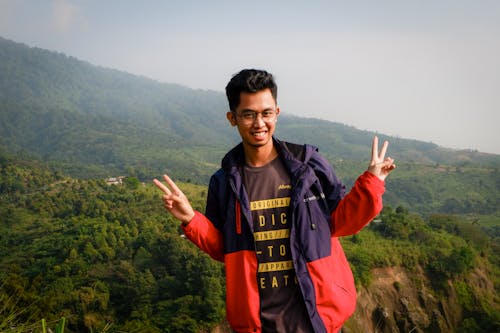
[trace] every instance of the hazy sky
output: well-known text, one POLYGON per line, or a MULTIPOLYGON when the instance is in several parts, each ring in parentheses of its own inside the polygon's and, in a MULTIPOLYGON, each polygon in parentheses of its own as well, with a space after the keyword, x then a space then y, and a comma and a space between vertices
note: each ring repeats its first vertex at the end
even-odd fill
POLYGON ((326 119, 381 133, 433 142, 445 147, 474 149, 500 154, 500 10, 500 0, 490 0, 298 1, 216 1, 173 1, 31 0, 0 0, 0 36, 22 43, 64 53, 100 66, 109 67, 152 78, 159 81, 177 83, 198 89, 223 90, 231 75, 245 67, 264 68, 275 74, 279 89, 278 102, 283 112, 304 116, 326 119))

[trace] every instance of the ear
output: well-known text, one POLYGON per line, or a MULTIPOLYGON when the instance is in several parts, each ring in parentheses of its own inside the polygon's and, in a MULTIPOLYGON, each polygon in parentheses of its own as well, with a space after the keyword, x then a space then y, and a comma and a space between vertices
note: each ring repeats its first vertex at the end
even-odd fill
POLYGON ((278 107, 276 107, 276 116, 279 116, 280 112, 280 108, 278 107))
POLYGON ((226 115, 226 117, 230 123, 232 127, 237 125, 234 112, 230 111, 228 111, 226 115))

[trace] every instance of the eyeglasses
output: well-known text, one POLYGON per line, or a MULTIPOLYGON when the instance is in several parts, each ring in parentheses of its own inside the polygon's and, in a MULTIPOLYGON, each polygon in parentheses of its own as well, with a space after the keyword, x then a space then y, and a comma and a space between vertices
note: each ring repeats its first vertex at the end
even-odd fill
POLYGON ((249 111, 244 111, 240 114, 239 115, 236 111, 235 113, 237 117, 241 118, 243 123, 247 125, 253 124, 257 118, 257 117, 260 113, 262 120, 266 123, 271 122, 275 119, 276 115, 276 110, 272 109, 269 110, 266 110, 261 112, 249 111))

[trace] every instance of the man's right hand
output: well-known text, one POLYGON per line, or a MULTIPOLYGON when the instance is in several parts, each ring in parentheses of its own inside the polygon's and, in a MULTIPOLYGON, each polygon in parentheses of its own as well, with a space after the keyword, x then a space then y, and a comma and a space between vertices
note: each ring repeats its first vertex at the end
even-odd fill
POLYGON ((166 209, 176 218, 186 225, 192 220, 195 214, 193 209, 189 201, 182 191, 178 188, 176 184, 165 174, 163 177, 168 187, 158 180, 154 178, 153 182, 156 186, 164 192, 162 199, 164 203, 166 209))

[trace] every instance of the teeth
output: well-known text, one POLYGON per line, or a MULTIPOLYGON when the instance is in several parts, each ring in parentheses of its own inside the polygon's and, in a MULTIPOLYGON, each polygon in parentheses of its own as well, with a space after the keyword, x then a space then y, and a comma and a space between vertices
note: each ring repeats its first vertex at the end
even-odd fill
POLYGON ((259 136, 257 137, 263 136, 267 133, 264 132, 257 132, 259 133, 254 133, 254 136, 259 136))

